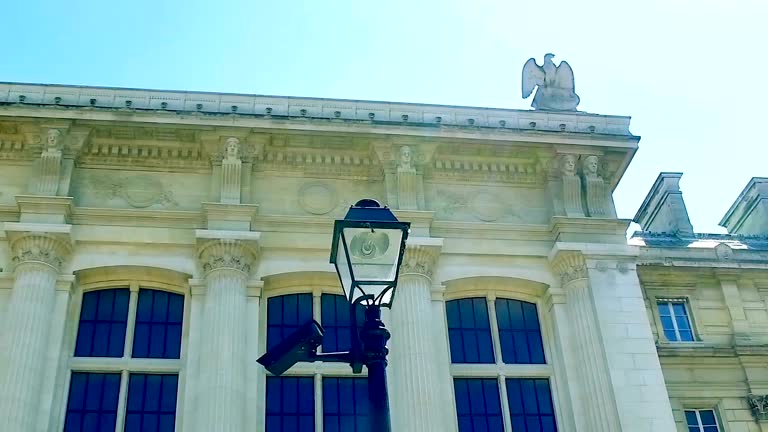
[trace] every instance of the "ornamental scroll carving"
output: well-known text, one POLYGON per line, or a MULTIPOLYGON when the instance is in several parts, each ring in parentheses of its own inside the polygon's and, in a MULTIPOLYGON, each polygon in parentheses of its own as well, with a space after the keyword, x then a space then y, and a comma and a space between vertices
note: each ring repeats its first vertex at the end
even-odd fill
POLYGON ((37 233, 27 233, 13 240, 11 244, 12 255, 12 261, 17 265, 28 263, 43 263, 60 270, 64 262, 71 252, 71 248, 68 243, 60 239, 50 235, 37 233))
POLYGON ((553 267, 556 272, 561 278, 561 284, 564 286, 569 283, 579 279, 586 279, 588 276, 586 262, 582 254, 578 253, 566 253, 564 254, 560 254, 553 263, 553 267))
POLYGON ((205 243, 199 249, 198 257, 201 267, 206 274, 215 270, 226 269, 233 269, 248 274, 251 270, 256 254, 255 250, 246 244, 239 240, 229 239, 216 239, 205 243))
POLYGON ((757 395, 751 394, 747 396, 749 404, 758 423, 764 423, 768 422, 768 395, 757 395))
POLYGON ((400 275, 413 274, 422 275, 432 279, 438 256, 440 252, 440 248, 417 245, 413 246, 407 246, 405 252, 400 270, 400 275))

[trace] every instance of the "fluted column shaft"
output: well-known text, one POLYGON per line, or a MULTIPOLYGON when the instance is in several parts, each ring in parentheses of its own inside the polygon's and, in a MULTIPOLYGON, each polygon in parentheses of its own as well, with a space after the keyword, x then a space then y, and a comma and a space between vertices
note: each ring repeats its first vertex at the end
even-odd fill
POLYGON ((246 338, 247 280, 254 254, 238 240, 214 240, 201 247, 200 258, 205 275, 206 293, 203 306, 200 360, 200 372, 197 403, 198 416, 197 429, 202 432, 214 431, 223 432, 245 430, 246 372, 246 363, 247 342, 246 338))
POLYGON ((434 323, 431 300, 431 277, 438 250, 419 246, 413 247, 409 246, 401 268, 401 274, 398 284, 395 301, 391 311, 391 336, 389 361, 390 389, 392 412, 392 430, 400 432, 420 432, 441 430, 438 420, 437 404, 439 388, 436 377, 433 329, 434 323))
POLYGON ((54 311, 56 283, 62 258, 61 249, 65 246, 56 239, 43 235, 27 235, 11 243, 17 265, 14 272, 15 280, 0 332, 0 429, 4 432, 28 432, 36 429, 43 383, 44 371, 51 324, 50 319, 54 311))

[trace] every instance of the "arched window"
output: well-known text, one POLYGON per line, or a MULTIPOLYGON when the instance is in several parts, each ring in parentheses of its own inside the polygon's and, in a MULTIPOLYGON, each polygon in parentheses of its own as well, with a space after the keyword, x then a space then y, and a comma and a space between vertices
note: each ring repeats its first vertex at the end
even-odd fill
POLYGON ((519 300, 489 296, 453 299, 446 302, 446 312, 458 424, 459 432, 501 432, 512 430, 516 432, 557 432, 549 378, 552 372, 546 361, 538 310, 536 304, 519 300))
MULTIPOLYGON (((323 432, 364 432, 368 430, 367 379, 352 374, 348 364, 305 364, 299 363, 280 376, 266 376, 265 432, 296 431, 314 431, 321 423, 323 432)), ((350 345, 351 319, 350 306, 344 296, 327 293, 316 292, 272 296, 267 299, 267 347, 271 348, 305 322, 314 319, 321 323, 325 331, 321 352, 347 351, 350 345)), ((363 319, 362 308, 355 313, 360 325, 363 319)))
MULTIPOLYGON (((85 283, 76 314, 76 328, 70 363, 71 371, 65 405, 64 432, 111 430, 171 432, 175 430, 177 397, 181 364, 185 295, 164 289, 166 284, 146 284, 142 282, 126 280, 116 287, 85 283)), ((183 291, 180 286, 174 290, 183 291)))

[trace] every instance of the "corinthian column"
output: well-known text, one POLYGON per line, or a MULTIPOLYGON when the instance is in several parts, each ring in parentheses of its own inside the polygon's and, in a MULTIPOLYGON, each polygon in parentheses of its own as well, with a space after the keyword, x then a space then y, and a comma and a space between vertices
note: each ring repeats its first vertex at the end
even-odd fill
POLYGON ((390 366, 389 370, 392 413, 392 430, 406 432, 443 431, 439 418, 438 405, 440 388, 435 367, 436 361, 433 337, 434 320, 431 299, 432 277, 440 250, 441 240, 413 238, 409 239, 402 265, 391 314, 390 366))
POLYGON ((26 432, 36 430, 45 370, 51 317, 54 311, 56 283, 62 263, 71 250, 68 242, 52 235, 41 233, 23 233, 12 239, 11 246, 15 266, 13 287, 0 332, 0 407, 0 429, 6 432, 26 432))
POLYGON ((204 275, 206 290, 201 319, 202 325, 200 344, 200 372, 196 408, 198 412, 197 430, 224 432, 245 430, 246 402, 246 337, 247 281, 257 253, 254 247, 244 240, 229 238, 203 240, 199 249, 198 256, 204 275))

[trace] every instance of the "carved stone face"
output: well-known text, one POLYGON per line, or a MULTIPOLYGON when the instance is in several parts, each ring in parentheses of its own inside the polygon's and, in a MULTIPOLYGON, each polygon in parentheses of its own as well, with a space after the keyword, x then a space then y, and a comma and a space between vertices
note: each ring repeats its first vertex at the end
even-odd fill
POLYGON ((598 158, 595 156, 588 156, 584 162, 584 168, 585 174, 590 175, 597 175, 598 165, 598 158))
POLYGON ((575 175, 576 163, 576 156, 568 154, 563 156, 563 164, 562 168, 564 174, 571 175, 575 175))
POLYGON ((58 148, 58 145, 61 133, 59 130, 55 129, 50 129, 47 134, 47 147, 50 148, 55 149, 53 148, 58 148))
POLYGON ((400 160, 401 164, 405 166, 409 166, 411 162, 412 158, 412 155, 411 150, 409 146, 404 146, 400 148, 400 160))
POLYGON ((240 146, 239 141, 235 138, 230 138, 226 140, 226 158, 231 159, 238 158, 239 154, 239 148, 240 146))

